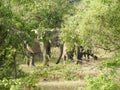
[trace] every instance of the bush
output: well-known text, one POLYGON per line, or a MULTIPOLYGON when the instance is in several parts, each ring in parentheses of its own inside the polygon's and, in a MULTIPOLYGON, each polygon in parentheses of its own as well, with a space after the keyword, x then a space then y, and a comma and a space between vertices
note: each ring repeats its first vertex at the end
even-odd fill
POLYGON ((101 65, 100 64, 99 68, 101 71, 101 73, 97 76, 93 78, 92 78, 88 76, 86 76, 85 80, 87 85, 84 89, 84 87, 79 87, 78 90, 119 90, 120 88, 120 82, 119 82, 115 80, 114 81, 114 77, 117 73, 117 71, 116 70, 120 63, 120 54, 117 54, 116 56, 108 60, 103 61, 101 65))
POLYGON ((120 82, 119 84, 112 79, 114 78, 110 75, 107 75, 102 73, 102 74, 99 75, 99 76, 92 78, 91 79, 88 75, 85 79, 87 84, 87 87, 85 88, 81 88, 81 87, 77 89, 80 90, 119 90, 120 86, 120 84, 119 86, 120 82))
POLYGON ((35 85, 38 81, 38 76, 31 74, 29 76, 17 79, 8 79, 4 78, 3 80, 0 80, 0 90, 35 90, 33 89, 37 87, 35 85))

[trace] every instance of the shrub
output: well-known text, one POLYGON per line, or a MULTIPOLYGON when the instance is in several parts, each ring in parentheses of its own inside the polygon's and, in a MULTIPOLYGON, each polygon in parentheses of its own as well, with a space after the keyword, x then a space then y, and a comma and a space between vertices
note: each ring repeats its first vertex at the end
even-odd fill
POLYGON ((97 76, 93 78, 92 78, 88 76, 86 76, 85 80, 87 85, 84 89, 84 87, 79 87, 78 90, 119 90, 120 88, 120 83, 118 81, 114 80, 114 76, 118 73, 117 72, 116 70, 120 63, 120 54, 117 54, 116 56, 108 60, 103 61, 101 65, 98 67, 101 71, 101 73, 97 76))

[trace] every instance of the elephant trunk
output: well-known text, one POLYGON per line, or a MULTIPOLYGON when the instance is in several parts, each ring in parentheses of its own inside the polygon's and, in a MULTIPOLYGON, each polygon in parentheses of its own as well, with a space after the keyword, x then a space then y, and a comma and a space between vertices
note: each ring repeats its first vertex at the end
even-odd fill
POLYGON ((60 54, 58 59, 57 60, 56 64, 58 64, 60 62, 63 52, 63 45, 64 44, 60 45, 60 54))

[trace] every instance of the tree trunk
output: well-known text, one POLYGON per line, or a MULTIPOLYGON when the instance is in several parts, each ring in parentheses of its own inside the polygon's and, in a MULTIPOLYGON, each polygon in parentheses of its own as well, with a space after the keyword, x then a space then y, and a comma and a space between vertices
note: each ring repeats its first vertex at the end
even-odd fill
POLYGON ((44 46, 43 55, 44 62, 44 66, 49 66, 49 59, 51 55, 50 56, 51 52, 51 45, 49 41, 45 41, 47 42, 44 42, 44 46))
POLYGON ((17 69, 16 58, 16 54, 17 56, 16 51, 13 56, 14 64, 14 79, 18 78, 17 77, 17 69))

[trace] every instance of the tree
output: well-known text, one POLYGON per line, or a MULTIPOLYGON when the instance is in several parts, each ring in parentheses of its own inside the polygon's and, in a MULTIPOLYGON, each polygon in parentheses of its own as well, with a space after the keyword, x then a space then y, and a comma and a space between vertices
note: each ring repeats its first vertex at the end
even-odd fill
MULTIPOLYGON (((10 58, 13 60, 14 58, 14 63, 15 65, 15 60, 17 53, 24 51, 25 47, 26 46, 25 43, 26 42, 29 44, 31 44, 35 38, 39 37, 40 41, 46 42, 45 41, 49 39, 50 39, 50 35, 46 36, 46 32, 47 34, 51 29, 56 28, 60 28, 63 21, 63 19, 62 17, 66 14, 73 4, 73 2, 78 1, 78 0, 73 1, 71 0, 54 0, 50 1, 42 0, 28 0, 30 1, 23 0, 17 1, 19 0, 1 0, 0 3, 0 42, 1 57, 2 61, 9 60, 10 58), (38 37, 34 31, 33 33, 33 31, 37 30, 39 34, 38 33, 38 37), (11 57, 9 58, 6 57, 10 55, 11 57), (8 53, 11 52, 13 53, 8 53)), ((26 54, 24 52, 22 53, 26 54)))
MULTIPOLYGON (((7 1, 1 0, 0 3, 0 52, 1 50, 0 55, 0 61, 2 62, 0 66, 1 66, 1 69, 4 69, 6 68, 6 75, 3 75, 3 77, 0 77, 1 78, 5 77, 5 76, 9 78, 10 76, 11 78, 11 73, 9 76, 7 73, 12 72, 13 72, 13 67, 14 69, 14 78, 18 77, 17 76, 17 74, 16 57, 17 53, 23 49, 24 49, 24 40, 28 41, 32 41, 34 36, 35 36, 33 32, 31 32, 31 29, 21 16, 22 16, 21 13, 20 13, 13 11, 14 7, 15 7, 17 6, 12 6, 12 1, 6 0, 7 1), (32 37, 29 36, 31 35, 32 37), (8 62, 10 63, 7 63, 8 62), (11 68, 8 68, 9 67, 11 68)), ((5 73, 5 70, 4 71, 3 73, 5 73)), ((2 74, 2 72, 0 73, 2 74)))
POLYGON ((76 40, 78 40, 78 44, 86 46, 89 48, 90 47, 98 47, 107 50, 114 50, 119 49, 119 31, 120 25, 119 27, 120 20, 119 22, 120 16, 120 9, 119 0, 99 0, 84 0, 79 3, 77 3, 77 6, 75 11, 73 15, 72 16, 68 16, 68 19, 63 26, 63 30, 62 30, 64 37, 63 35, 63 40, 64 40, 69 43, 68 40, 73 40, 73 42, 75 41, 72 37, 74 37, 75 37, 76 40), (71 37, 67 37, 71 35, 71 34, 69 34, 67 35, 68 32, 74 32, 74 33, 77 32, 77 34, 73 34, 71 37))

